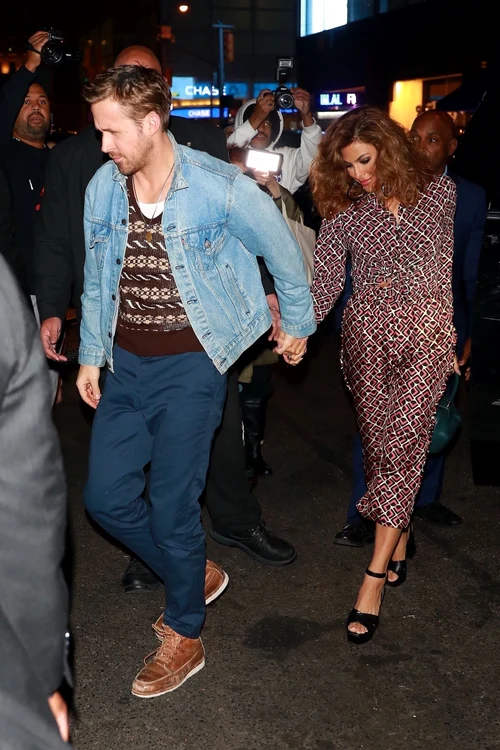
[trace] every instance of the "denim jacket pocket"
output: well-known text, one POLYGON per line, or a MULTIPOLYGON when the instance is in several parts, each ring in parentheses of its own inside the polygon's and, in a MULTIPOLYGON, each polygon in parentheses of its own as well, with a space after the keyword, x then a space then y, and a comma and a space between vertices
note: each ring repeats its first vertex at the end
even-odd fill
POLYGON ((98 270, 101 271, 103 267, 107 251, 109 247, 109 243, 111 235, 111 227, 108 225, 99 225, 101 224, 92 226, 91 234, 89 244, 89 249, 93 250, 96 260, 98 270))
POLYGON ((221 226, 202 228, 187 232, 181 239, 182 244, 185 249, 195 254, 195 264, 198 265, 198 260, 202 265, 204 258, 213 260, 213 258, 220 250, 224 241, 224 233, 221 226))

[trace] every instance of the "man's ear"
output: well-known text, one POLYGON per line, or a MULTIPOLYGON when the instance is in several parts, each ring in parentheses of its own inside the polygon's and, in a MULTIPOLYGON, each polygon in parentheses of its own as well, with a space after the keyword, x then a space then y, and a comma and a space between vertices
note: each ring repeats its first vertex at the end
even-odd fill
POLYGON ((457 146, 458 146, 458 142, 456 138, 454 138, 449 142, 448 151, 448 156, 452 156, 456 150, 457 146))
POLYGON ((144 118, 144 124, 147 135, 152 136, 161 128, 161 120, 159 116, 156 112, 152 111, 144 118))

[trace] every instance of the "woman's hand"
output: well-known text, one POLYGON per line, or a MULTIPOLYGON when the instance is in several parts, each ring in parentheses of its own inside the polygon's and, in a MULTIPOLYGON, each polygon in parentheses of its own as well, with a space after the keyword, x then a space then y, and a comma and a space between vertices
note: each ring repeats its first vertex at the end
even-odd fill
POLYGON ((272 174, 264 172, 260 172, 254 169, 254 176, 257 183, 261 185, 266 187, 274 198, 280 198, 281 196, 280 188, 275 176, 272 174))
POLYGON ((283 355, 284 360, 291 365, 297 365, 302 361, 307 349, 307 337, 301 338, 296 338, 280 330, 277 341, 277 345, 273 351, 279 354, 283 355))
POLYGON ((459 365, 457 355, 456 357, 456 353, 454 356, 454 372, 460 376, 461 374, 460 366, 459 365))

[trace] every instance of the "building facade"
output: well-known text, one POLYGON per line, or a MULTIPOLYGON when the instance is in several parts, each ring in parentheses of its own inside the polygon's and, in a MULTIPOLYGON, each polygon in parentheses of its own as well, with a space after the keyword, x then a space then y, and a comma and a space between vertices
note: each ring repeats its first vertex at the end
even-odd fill
POLYGON ((295 57, 298 31, 298 0, 190 0, 188 12, 179 13, 179 3, 168 0, 162 0, 161 9, 162 45, 162 59, 165 72, 172 82, 173 106, 177 113, 189 117, 219 117, 219 35, 213 24, 220 22, 231 27, 234 43, 234 60, 225 60, 224 69, 226 108, 233 111, 246 99, 254 97, 263 88, 276 88, 276 57, 295 57))
POLYGON ((497 70, 498 39, 493 17, 494 5, 486 0, 477 0, 473 3, 458 3, 454 0, 301 0, 300 38, 298 44, 301 80, 314 94, 318 115, 326 124, 351 106, 364 103, 383 107, 407 128, 419 112, 426 108, 439 107, 451 112, 459 128, 464 128, 472 112, 478 104, 491 77, 497 70))

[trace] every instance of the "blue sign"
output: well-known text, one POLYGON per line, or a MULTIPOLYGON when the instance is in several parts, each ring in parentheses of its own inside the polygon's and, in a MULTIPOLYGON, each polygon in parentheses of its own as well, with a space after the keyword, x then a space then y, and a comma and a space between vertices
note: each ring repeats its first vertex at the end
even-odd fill
MULTIPOLYGON (((195 107, 191 108, 180 108, 171 110, 171 114, 188 119, 204 119, 219 118, 220 114, 220 110, 219 107, 207 108, 198 108, 195 107)), ((229 112, 228 108, 224 108, 224 118, 229 118, 229 112)))
POLYGON ((325 92, 319 94, 318 101, 318 110, 326 110, 339 109, 346 110, 364 104, 364 92, 325 92))

